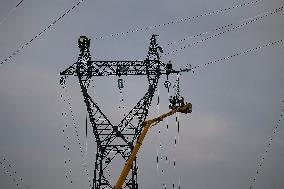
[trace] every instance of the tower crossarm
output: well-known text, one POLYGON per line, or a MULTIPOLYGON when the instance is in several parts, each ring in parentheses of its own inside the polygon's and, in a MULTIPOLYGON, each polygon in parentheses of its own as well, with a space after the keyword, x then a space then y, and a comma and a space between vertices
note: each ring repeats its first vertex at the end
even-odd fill
MULTIPOLYGON (((147 69, 147 65, 151 64, 150 65, 155 63, 154 60, 146 60, 151 62, 148 63, 150 64, 146 64, 145 60, 136 60, 134 61, 88 61, 87 66, 88 64, 88 69, 84 70, 80 70, 80 75, 83 76, 90 76, 88 77, 97 76, 112 76, 133 75, 157 75, 157 71, 158 72, 160 72, 158 74, 164 74, 175 73, 178 71, 173 70, 169 70, 166 68, 166 64, 159 62, 160 66, 160 70, 148 68, 147 69)), ((76 64, 78 63, 74 63, 74 64, 61 73, 61 75, 69 75, 78 76, 76 70, 76 64)))
MULTIPOLYGON (((89 61, 88 64, 88 69, 84 69, 79 71, 79 74, 82 76, 94 77, 95 76, 130 76, 155 75, 159 74, 160 75, 168 75, 172 73, 177 73, 188 72, 192 71, 191 68, 180 68, 179 70, 169 69, 167 67, 165 63, 159 62, 160 64, 160 70, 148 68, 145 64, 145 61, 89 61)), ((61 76, 67 76, 71 75, 74 76, 78 76, 78 70, 77 72, 76 69, 78 62, 76 62, 65 70, 60 73, 61 76)), ((152 64, 154 63, 154 60, 149 60, 151 65, 152 64)))

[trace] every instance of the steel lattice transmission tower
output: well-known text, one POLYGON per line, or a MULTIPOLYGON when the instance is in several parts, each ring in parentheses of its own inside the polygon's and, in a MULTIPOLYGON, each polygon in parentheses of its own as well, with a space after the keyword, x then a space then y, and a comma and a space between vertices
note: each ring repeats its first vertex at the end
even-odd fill
MULTIPOLYGON (((97 144, 97 148, 94 175, 93 184, 93 189, 111 189, 114 187, 109 181, 105 170, 110 166, 116 166, 112 160, 118 156, 121 156, 126 162, 128 158, 135 142, 142 129, 142 122, 145 121, 160 77, 162 75, 167 75, 180 72, 172 69, 171 64, 165 64, 160 61, 160 53, 163 53, 162 48, 157 44, 156 35, 152 35, 147 55, 145 61, 92 61, 89 48, 90 46, 90 39, 82 35, 77 42, 80 49, 78 61, 62 72, 60 74, 63 78, 69 76, 67 75, 78 76, 79 82, 86 106, 89 118, 97 144), (102 111, 96 102, 94 102, 88 92, 88 87, 92 77, 121 76, 123 75, 132 76, 143 75, 147 76, 148 82, 148 88, 146 93, 122 120, 119 124, 115 125, 111 123, 107 117, 102 111)), ((136 158, 130 172, 124 184, 124 188, 133 189, 138 189, 137 176, 138 168, 136 158)))

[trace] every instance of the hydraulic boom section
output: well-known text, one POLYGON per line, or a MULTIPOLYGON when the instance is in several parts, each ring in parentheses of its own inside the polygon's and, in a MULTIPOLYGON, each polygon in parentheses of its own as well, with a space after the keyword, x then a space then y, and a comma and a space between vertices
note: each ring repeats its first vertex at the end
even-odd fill
POLYGON ((186 113, 184 114, 191 113, 192 111, 192 105, 191 103, 187 103, 182 106, 173 108, 170 112, 164 114, 156 118, 149 120, 145 121, 142 123, 143 129, 137 140, 135 145, 128 159, 123 168, 115 186, 114 189, 122 189, 122 186, 129 172, 133 165, 132 165, 146 135, 150 127, 151 127, 157 124, 162 121, 163 121, 163 119, 176 113, 177 112, 186 113))

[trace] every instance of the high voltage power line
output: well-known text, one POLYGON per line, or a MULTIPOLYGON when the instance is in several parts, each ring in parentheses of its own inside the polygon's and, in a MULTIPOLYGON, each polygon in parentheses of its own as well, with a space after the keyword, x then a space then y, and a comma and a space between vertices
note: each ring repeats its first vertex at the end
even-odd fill
POLYGON ((255 0, 257 1, 253 1, 237 5, 225 8, 220 9, 218 10, 212 11, 198 15, 185 18, 181 19, 174 20, 166 23, 154 25, 152 26, 142 28, 142 27, 137 29, 129 30, 125 32, 118 33, 106 35, 94 38, 97 39, 95 40, 101 39, 120 36, 132 33, 142 31, 144 31, 157 28, 175 24, 179 23, 186 22, 202 17, 216 14, 221 13, 226 11, 230 11, 237 8, 243 7, 249 5, 258 3, 264 0, 255 0))
MULTIPOLYGON (((271 148, 273 140, 274 140, 276 136, 279 132, 279 127, 284 115, 284 106, 283 106, 281 110, 279 119, 276 122, 273 130, 273 134, 269 137, 268 143, 261 157, 258 162, 257 168, 255 174, 251 180, 250 181, 250 185, 249 189, 253 189, 254 186, 256 182, 257 178, 261 172, 262 168, 263 170, 264 161, 267 155, 271 148)), ((203 64, 202 66, 200 65, 192 67, 192 72, 195 73, 195 70, 202 68, 214 63, 219 63, 223 61, 228 60, 240 55, 245 55, 252 52, 259 50, 262 48, 263 48, 278 44, 283 43, 284 40, 279 40, 277 41, 276 41, 259 46, 252 49, 246 50, 226 57, 220 58, 216 60, 203 64)), ((282 105, 284 105, 284 100, 282 101, 282 105)))
POLYGON ((281 112, 280 111, 280 116, 276 123, 275 123, 272 135, 269 138, 267 146, 266 146, 264 151, 259 160, 256 171, 254 176, 251 180, 249 189, 252 189, 254 186, 256 182, 256 180, 259 175, 261 170, 263 169, 264 161, 267 155, 271 148, 273 140, 275 139, 276 135, 280 132, 279 129, 280 123, 283 118, 284 114, 284 100, 282 100, 282 107, 283 105, 281 112))
POLYGON ((77 7, 79 7, 77 6, 83 2, 85 1, 83 0, 81 0, 74 5, 74 6, 64 13, 50 24, 41 31, 36 35, 29 41, 27 42, 23 45, 17 50, 13 53, 7 58, 5 60, 1 61, 0 65, 4 64, 5 63, 13 57, 23 49, 33 42, 33 41, 39 37, 54 25, 64 17, 77 7))
POLYGON ((0 25, 4 23, 13 12, 16 11, 17 8, 22 4, 23 0, 20 0, 19 4, 18 2, 17 5, 10 10, 7 15, 2 18, 4 19, 1 19, 0 24, 0 25))
POLYGON ((217 59, 218 60, 214 60, 201 65, 193 66, 191 70, 194 74, 195 72, 195 71, 203 67, 205 67, 212 64, 217 63, 219 63, 223 61, 228 60, 241 55, 245 55, 252 52, 259 50, 263 48, 282 43, 283 43, 284 40, 281 39, 281 40, 276 41, 262 45, 259 46, 248 50, 243 51, 233 54, 232 55, 217 59))
MULTIPOLYGON (((162 27, 165 26, 183 22, 190 21, 197 18, 221 13, 226 11, 230 11, 234 9, 258 3, 264 0, 256 0, 254 1, 253 1, 233 6, 212 11, 198 15, 181 19, 180 19, 162 24, 160 24, 149 27, 142 28, 134 30, 130 30, 126 32, 118 33, 109 35, 101 36, 94 39, 102 39, 104 38, 117 36, 124 35, 145 30, 162 27)), ((23 49, 29 45, 36 39, 57 23, 61 19, 68 14, 77 7, 80 3, 84 2, 84 0, 80 0, 80 1, 54 21, 31 39, 23 45, 17 50, 8 57, 2 61, 1 61, 0 65, 4 64, 5 63, 13 57, 23 49)))
MULTIPOLYGON (((249 17, 239 21, 237 22, 241 23, 246 22, 243 24, 241 24, 234 26, 234 25, 233 23, 220 26, 216 28, 210 30, 206 32, 204 32, 189 36, 174 42, 167 43, 166 46, 168 46, 176 44, 184 41, 193 39, 206 34, 215 32, 223 29, 229 28, 228 30, 224 31, 226 32, 220 32, 223 34, 234 30, 249 24, 255 23, 257 21, 261 21, 262 18, 273 15, 279 12, 279 11, 283 11, 283 6, 278 8, 273 11, 268 11, 264 13, 262 13, 252 17, 249 17), (235 27, 228 28, 232 26, 233 26, 235 27)), ((211 38, 215 37, 222 34, 215 34, 217 35, 213 35, 211 38)))
MULTIPOLYGON (((198 41, 187 45, 178 49, 172 51, 168 53, 164 53, 163 56, 166 56, 175 53, 184 49, 188 47, 190 47, 197 44, 201 43, 210 39, 212 39, 228 32, 230 32, 245 26, 257 22, 255 21, 259 21, 265 17, 278 13, 279 11, 283 11, 284 6, 281 7, 276 9, 272 12, 272 11, 265 14, 252 20, 246 21, 246 22, 235 26, 224 31, 218 33, 211 36, 198 41)), ((177 42, 181 42, 186 40, 190 38, 185 38, 183 39, 177 42)), ((230 24, 220 28, 222 29, 226 27, 231 26, 231 24, 230 24)), ((175 42, 171 43, 168 43, 168 45, 170 44, 177 43, 175 42)), ((215 29, 215 31, 219 30, 220 26, 219 28, 215 29)), ((198 34, 194 36, 197 36, 202 34, 198 34)))

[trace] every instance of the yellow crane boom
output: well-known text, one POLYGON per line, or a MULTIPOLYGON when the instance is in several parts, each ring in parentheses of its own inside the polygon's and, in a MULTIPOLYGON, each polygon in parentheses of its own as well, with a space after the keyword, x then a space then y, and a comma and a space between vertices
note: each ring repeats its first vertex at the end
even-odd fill
POLYGON ((127 161, 124 166, 118 179, 114 188, 115 189, 122 189, 122 186, 132 166, 134 160, 138 152, 147 133, 150 127, 154 125, 159 123, 159 122, 163 121, 163 119, 176 113, 177 112, 186 113, 191 113, 192 111, 192 106, 191 102, 186 104, 179 107, 174 107, 170 112, 163 114, 160 116, 156 118, 149 120, 145 121, 142 123, 143 129, 141 133, 137 139, 136 143, 127 161))

